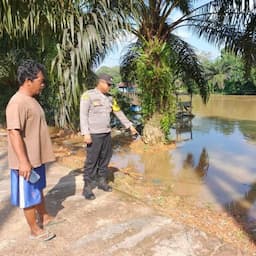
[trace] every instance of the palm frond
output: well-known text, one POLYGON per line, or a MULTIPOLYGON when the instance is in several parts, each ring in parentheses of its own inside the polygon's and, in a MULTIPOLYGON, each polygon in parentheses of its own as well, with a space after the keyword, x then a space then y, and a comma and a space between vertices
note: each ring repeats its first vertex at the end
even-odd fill
MULTIPOLYGON (((207 101, 209 97, 209 94, 206 82, 204 78, 205 76, 203 69, 198 60, 198 58, 192 47, 186 42, 177 36, 172 34, 171 34, 168 40, 168 43, 175 54, 175 63, 173 63, 176 69, 177 74, 182 74, 182 77, 186 80, 193 80, 197 85, 200 91, 200 94, 205 103, 207 101)), ((170 56, 170 62, 173 62, 172 56, 170 56)))
POLYGON ((223 46, 228 50, 240 55, 243 57, 248 67, 256 64, 256 55, 255 51, 256 47, 256 5, 255 1, 246 1, 212 1, 209 3, 200 7, 190 14, 189 20, 188 22, 192 29, 197 32, 200 37, 204 37, 208 41, 216 45, 223 46))
POLYGON ((93 0, 89 1, 83 0, 74 0, 58 1, 48 0, 43 2, 40 0, 27 0, 15 1, 11 3, 7 0, 0 0, 0 36, 9 38, 11 41, 23 38, 29 39, 31 35, 35 35, 40 39, 42 51, 44 50, 46 38, 56 37, 56 49, 57 54, 53 60, 52 65, 52 71, 57 72, 58 82, 60 89, 60 97, 64 96, 59 102, 65 103, 66 110, 61 112, 67 116, 62 118, 62 121, 67 120, 66 125, 69 121, 70 106, 75 106, 79 104, 80 91, 79 88, 79 73, 86 72, 91 65, 100 61, 104 56, 107 50, 116 38, 124 29, 128 29, 129 24, 125 18, 131 5, 126 1, 126 9, 117 11, 118 5, 114 5, 109 0, 93 0))
POLYGON ((142 44, 140 40, 137 40, 136 42, 129 45, 127 50, 126 54, 122 56, 121 64, 120 66, 120 70, 121 76, 123 81, 135 81, 136 79, 136 75, 134 72, 136 69, 136 59, 138 58, 140 50, 142 46, 142 44))

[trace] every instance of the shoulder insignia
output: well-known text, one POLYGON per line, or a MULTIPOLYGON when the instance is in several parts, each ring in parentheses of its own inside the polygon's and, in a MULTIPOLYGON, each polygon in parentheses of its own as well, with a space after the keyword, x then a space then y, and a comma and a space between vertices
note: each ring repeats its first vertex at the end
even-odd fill
POLYGON ((120 108, 116 100, 114 99, 113 98, 113 103, 112 108, 114 112, 116 112, 120 111, 120 108))
POLYGON ((87 91, 83 93, 81 97, 82 100, 85 100, 89 99, 89 95, 88 91, 87 91))

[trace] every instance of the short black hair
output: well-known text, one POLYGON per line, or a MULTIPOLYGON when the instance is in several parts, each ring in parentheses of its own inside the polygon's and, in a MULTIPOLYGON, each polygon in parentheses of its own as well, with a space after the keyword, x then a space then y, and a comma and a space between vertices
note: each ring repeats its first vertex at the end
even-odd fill
POLYGON ((44 75, 45 76, 45 66, 31 59, 27 59, 27 60, 22 61, 17 70, 17 81, 20 87, 26 80, 30 80, 32 81, 37 78, 38 73, 41 71, 44 75))

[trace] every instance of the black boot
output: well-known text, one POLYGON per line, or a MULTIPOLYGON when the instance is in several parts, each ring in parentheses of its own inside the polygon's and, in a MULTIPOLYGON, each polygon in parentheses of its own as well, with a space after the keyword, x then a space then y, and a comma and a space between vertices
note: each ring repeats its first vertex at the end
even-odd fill
POLYGON ((94 200, 96 198, 93 192, 92 191, 92 185, 88 182, 86 181, 84 185, 83 192, 84 197, 88 200, 94 200))
POLYGON ((107 192, 111 192, 112 191, 112 187, 108 185, 105 178, 100 177, 99 180, 98 185, 98 189, 100 189, 107 192))

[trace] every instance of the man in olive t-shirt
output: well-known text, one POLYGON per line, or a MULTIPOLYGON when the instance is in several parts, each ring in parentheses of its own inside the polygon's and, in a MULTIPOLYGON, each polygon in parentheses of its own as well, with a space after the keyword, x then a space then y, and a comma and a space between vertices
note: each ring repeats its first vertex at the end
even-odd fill
POLYGON ((55 237, 55 234, 44 230, 42 227, 54 219, 48 214, 45 207, 45 201, 43 193, 43 189, 46 185, 45 176, 45 168, 44 164, 55 160, 43 109, 33 96, 39 95, 45 86, 44 67, 40 64, 32 60, 26 60, 18 67, 17 74, 17 78, 19 85, 19 90, 13 95, 8 104, 6 110, 6 116, 8 135, 8 154, 9 166, 11 170, 11 203, 23 209, 24 214, 31 231, 30 239, 36 239, 46 241, 55 237), (30 181, 30 177, 32 169, 39 174, 40 178, 35 184, 30 181), (41 223, 37 222, 36 215, 38 215, 41 223))

